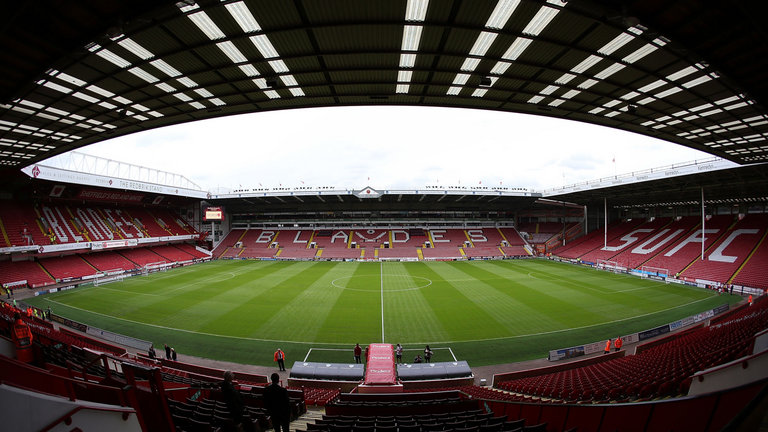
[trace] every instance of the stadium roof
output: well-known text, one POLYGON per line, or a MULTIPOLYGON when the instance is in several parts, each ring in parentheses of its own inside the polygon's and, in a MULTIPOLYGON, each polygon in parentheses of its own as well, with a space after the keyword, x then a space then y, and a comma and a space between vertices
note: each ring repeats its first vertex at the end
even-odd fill
POLYGON ((462 107, 538 114, 599 124, 652 136, 711 153, 741 164, 768 161, 768 53, 765 3, 745 0, 722 2, 647 0, 498 0, 303 1, 269 0, 134 1, 102 0, 59 2, 31 0, 3 3, 0 39, 0 167, 20 167, 104 139, 167 125, 232 114, 303 107, 382 104, 462 107))

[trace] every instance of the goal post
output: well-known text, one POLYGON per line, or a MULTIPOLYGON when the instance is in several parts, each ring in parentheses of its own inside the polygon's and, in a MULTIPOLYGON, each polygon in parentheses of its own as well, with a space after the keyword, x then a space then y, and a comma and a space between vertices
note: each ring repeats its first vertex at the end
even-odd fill
POLYGON ((603 260, 596 260, 595 269, 602 270, 611 271, 615 273, 626 271, 626 268, 619 265, 617 261, 603 260))
POLYGON ((146 264, 142 267, 142 274, 147 275, 152 272, 163 271, 167 270, 170 263, 164 261, 155 262, 146 264))
POLYGON ((118 268, 105 271, 101 271, 93 280, 93 286, 99 286, 113 282, 121 281, 127 277, 126 271, 121 268, 118 268))
POLYGON ((653 276, 665 279, 669 276, 669 270, 670 269, 643 265, 640 270, 641 274, 645 277, 653 276))

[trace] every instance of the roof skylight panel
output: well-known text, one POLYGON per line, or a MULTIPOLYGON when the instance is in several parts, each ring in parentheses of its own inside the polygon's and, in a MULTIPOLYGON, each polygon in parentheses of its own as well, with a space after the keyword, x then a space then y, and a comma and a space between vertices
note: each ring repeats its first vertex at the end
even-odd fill
MULTIPOLYGON (((505 25, 519 4, 521 0, 499 0, 485 24, 485 28, 492 29, 502 29, 505 25)), ((469 54, 475 56, 484 56, 498 35, 493 32, 482 31, 471 48, 469 54)), ((468 59, 464 61, 461 71, 466 72, 473 72, 479 63, 479 59, 468 59)), ((454 86, 450 87, 447 93, 449 95, 458 95, 461 89, 456 87, 459 76, 465 74, 458 74, 454 82, 454 86)), ((463 83, 459 84, 463 86, 467 80, 463 78, 463 83)))
POLYGON ((196 93, 203 97, 210 98, 214 96, 214 95, 207 90, 203 88, 199 88, 194 90, 195 92, 196 93))
POLYGON ((176 69, 163 60, 161 59, 158 59, 148 62, 156 68, 170 77, 176 77, 182 75, 181 72, 176 69))
POLYGON ((86 87, 86 89, 92 92, 100 95, 107 98, 111 98, 115 96, 115 94, 107 90, 95 85, 90 85, 86 87))
POLYGON ((241 28, 245 33, 249 33, 261 31, 262 29, 244 2, 240 1, 226 4, 225 7, 241 28))
POLYGON ((100 101, 99 100, 91 96, 81 92, 77 91, 77 92, 72 93, 72 96, 76 97, 87 102, 93 103, 97 103, 100 101))
POLYGON ((698 70, 696 66, 689 66, 667 76, 666 79, 670 81, 676 81, 697 71, 698 70))
POLYGON ((406 25, 404 27, 404 31, 401 46, 402 51, 417 51, 419 46, 421 35, 423 30, 422 26, 406 25))
POLYGON ((154 57, 154 54, 147 50, 139 44, 131 39, 126 37, 119 41, 118 44, 135 55, 143 60, 148 60, 154 57))
POLYGON ((274 47, 266 35, 260 34, 249 38, 254 45, 265 59, 279 58, 279 55, 274 47))
POLYGON ((708 75, 703 75, 705 76, 702 76, 682 84, 682 86, 686 88, 686 89, 691 88, 704 83, 712 80, 713 78, 712 77, 708 75))
POLYGON ((114 53, 107 49, 102 49, 94 53, 98 56, 108 61, 116 66, 120 68, 126 68, 132 65, 131 63, 114 53))
POLYGON ((549 106, 558 107, 567 100, 563 99, 557 98, 559 99, 555 99, 548 104, 549 106))
POLYGON ((78 78, 72 76, 63 72, 59 72, 51 75, 58 79, 67 83, 72 84, 78 87, 82 87, 88 84, 86 82, 78 78))
POLYGON ((264 92, 266 96, 270 99, 275 99, 280 98, 280 96, 276 91, 272 90, 268 90, 264 92))
POLYGON ((204 11, 197 11, 199 12, 190 13, 186 15, 209 39, 213 41, 226 38, 226 36, 219 28, 204 11))
POLYGON ((223 106, 227 104, 222 100, 219 98, 212 98, 208 101, 217 106, 223 106))
POLYGON ((200 109, 204 109, 206 108, 205 105, 202 104, 198 102, 192 102, 188 104, 192 106, 195 108, 200 109))
POLYGON ((600 72, 594 75, 595 79, 603 80, 609 77, 615 73, 625 68, 626 66, 620 63, 614 63, 614 64, 606 68, 600 72))
POLYGON ((566 73, 556 80, 555 81, 556 84, 564 85, 571 81, 572 79, 576 78, 576 75, 568 73, 566 73))
POLYGON ((425 20, 426 14, 428 7, 429 0, 408 0, 406 8, 406 13, 405 20, 408 22, 422 22, 425 20))
MULTIPOLYGON (((612 40, 596 51, 600 54, 604 56, 609 56, 616 51, 634 39, 636 37, 625 32, 622 32, 612 40)), ((643 32, 632 27, 631 26, 628 30, 636 34, 640 34, 643 32)))
POLYGON ((38 81, 37 84, 39 84, 45 87, 62 93, 67 94, 71 93, 73 90, 69 88, 50 81, 38 81))
POLYGON ((248 62, 248 60, 236 46, 230 41, 224 41, 216 44, 217 47, 235 64, 248 62))
MULTIPOLYGON (((401 45, 401 51, 414 52, 418 51, 423 28, 421 25, 405 25, 401 45)), ((406 9, 406 22, 423 22, 425 18, 428 5, 428 0, 409 0, 406 9)), ((412 73, 402 74, 403 70, 398 71, 398 78, 395 92, 401 94, 409 92, 409 83, 412 78, 412 73)), ((399 68, 411 68, 415 66, 416 54, 403 52, 400 56, 399 68)))
POLYGON ((491 70, 490 73, 496 75, 504 75, 511 65, 510 61, 515 61, 530 44, 533 40, 518 36, 502 56, 503 59, 508 61, 498 61, 491 70))
POLYGON ((179 77, 176 81, 188 88, 193 88, 198 86, 198 84, 193 80, 187 77, 179 77))
POLYGON ((283 60, 272 60, 268 62, 268 63, 273 70, 277 73, 283 73, 290 72, 287 66, 283 60))
POLYGON ((482 97, 487 93, 488 89, 484 88, 477 88, 479 89, 475 89, 472 94, 473 97, 482 97))
MULTIPOLYGON (((541 7, 537 13, 522 31, 522 33, 531 36, 538 36, 554 18, 559 13, 560 9, 546 6, 541 7)), ((564 3, 559 1, 548 0, 547 3, 564 5, 564 3)))
POLYGON ((657 80, 642 87, 638 89, 638 92, 642 93, 646 93, 653 90, 666 84, 665 80, 657 80))
POLYGON ((544 96, 538 95, 536 95, 532 97, 526 102, 530 103, 535 104, 539 102, 544 99, 544 96))
POLYGON ((177 90, 174 87, 166 83, 159 83, 155 86, 162 90, 168 93, 173 93, 177 90))
POLYGON ((493 29, 502 29, 505 25, 519 4, 521 0, 499 0, 496 6, 489 17, 485 25, 486 28, 493 29))
POLYGON ((176 93, 172 95, 183 102, 188 102, 192 101, 192 98, 183 93, 176 93))
POLYGON ((472 72, 476 69, 480 62, 480 59, 476 58, 466 58, 464 62, 460 68, 461 71, 466 72, 472 72))
POLYGON ((683 90, 681 87, 676 86, 660 92, 654 95, 655 99, 660 99, 664 98, 673 94, 675 94, 683 90))
POLYGON ((150 84, 160 81, 159 79, 153 75, 149 73, 138 67, 133 67, 127 71, 150 84))
POLYGON ((579 88, 585 90, 590 88, 594 85, 598 83, 598 81, 590 78, 581 83, 576 86, 579 88))
POLYGON ((571 71, 575 73, 582 73, 596 64, 602 59, 602 57, 592 54, 581 62, 572 68, 571 71))

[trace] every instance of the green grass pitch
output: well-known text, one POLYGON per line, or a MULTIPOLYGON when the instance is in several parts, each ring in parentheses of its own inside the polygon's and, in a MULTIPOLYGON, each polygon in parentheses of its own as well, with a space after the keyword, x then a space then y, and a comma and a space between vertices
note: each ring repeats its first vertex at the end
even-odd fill
POLYGON ((428 344, 436 351, 435 361, 453 360, 448 351, 473 366, 511 362, 546 357, 550 349, 567 347, 652 328, 711 308, 725 302, 736 303, 738 296, 718 296, 713 291, 657 282, 538 259, 524 260, 439 262, 326 262, 216 261, 128 279, 96 287, 84 287, 30 299, 30 303, 43 308, 50 306, 57 314, 104 329, 152 341, 158 346, 168 343, 180 353, 247 364, 272 365, 272 354, 278 346, 286 351, 287 365, 304 358, 312 348, 309 361, 352 362, 352 345, 377 342, 402 343, 406 351, 405 360, 428 344))

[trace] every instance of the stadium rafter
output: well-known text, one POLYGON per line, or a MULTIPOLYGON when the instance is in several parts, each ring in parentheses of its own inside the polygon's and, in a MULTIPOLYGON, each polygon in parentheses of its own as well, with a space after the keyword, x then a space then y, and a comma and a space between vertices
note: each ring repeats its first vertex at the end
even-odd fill
POLYGON ((704 151, 741 164, 768 161, 768 93, 764 77, 768 64, 765 40, 766 5, 743 0, 705 5, 701 1, 593 0, 505 0, 493 1, 425 0, 370 2, 331 0, 322 2, 253 0, 141 1, 89 0, 73 3, 33 1, 2 4, 3 24, 0 45, 0 167, 21 167, 94 142, 162 126, 242 113, 319 106, 384 105, 448 106, 537 114, 598 124, 648 135, 704 151))

